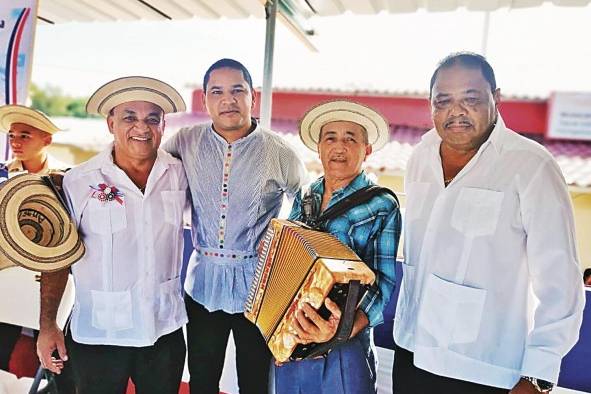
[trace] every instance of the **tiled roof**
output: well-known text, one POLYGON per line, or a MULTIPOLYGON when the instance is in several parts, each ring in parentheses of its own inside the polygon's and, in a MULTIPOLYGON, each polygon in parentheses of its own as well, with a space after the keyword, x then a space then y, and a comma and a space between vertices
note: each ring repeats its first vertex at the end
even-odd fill
MULTIPOLYGON (((400 97, 420 98, 425 99, 429 97, 429 90, 409 90, 387 89, 369 89, 364 86, 355 84, 355 82, 350 82, 349 84, 338 87, 298 86, 280 86, 274 85, 273 92, 296 93, 329 94, 334 94, 350 96, 377 96, 400 97)), ((505 101, 509 100, 532 101, 548 100, 547 96, 521 94, 513 94, 507 95, 503 94, 502 99, 505 101)), ((198 89, 202 89, 202 84, 192 84, 188 86, 198 89)), ((256 90, 261 90, 262 86, 256 86, 256 90)))
MULTIPOLYGON (((381 150, 372 154, 367 160, 366 165, 370 171, 380 174, 386 174, 395 175, 404 173, 406 165, 414 146, 419 142, 422 135, 426 130, 399 125, 392 125, 391 130, 391 141, 381 150)), ((555 156, 569 185, 591 191, 591 142, 573 142, 544 140, 537 137, 530 137, 541 143, 555 156)), ((112 140, 112 136, 107 130, 104 119, 86 119, 64 118, 56 120, 57 124, 71 131, 54 135, 54 143, 65 145, 74 145, 86 149, 98 151, 112 140)), ((298 125, 295 121, 275 120, 271 123, 273 130, 282 133, 284 137, 299 153, 302 158, 311 169, 321 171, 320 162, 316 153, 306 148, 300 140, 296 132, 298 125)), ((190 113, 182 114, 172 114, 167 117, 167 125, 164 140, 181 127, 209 120, 205 115, 190 113)))
MULTIPOLYGON (((414 146, 419 142, 422 135, 427 130, 394 125, 391 129, 391 140, 383 149, 370 155, 366 163, 367 170, 378 173, 393 175, 403 173, 406 169, 406 165, 414 146)), ((536 139, 554 155, 565 177, 567 183, 571 186, 587 189, 591 192, 591 142, 570 142, 542 140, 536 139)), ((284 122, 285 124, 272 125, 277 131, 288 132, 284 136, 297 150, 307 165, 317 169, 320 165, 318 155, 305 147, 293 130, 296 126, 294 122, 284 122), (288 129, 287 123, 291 123, 291 130, 288 129)))

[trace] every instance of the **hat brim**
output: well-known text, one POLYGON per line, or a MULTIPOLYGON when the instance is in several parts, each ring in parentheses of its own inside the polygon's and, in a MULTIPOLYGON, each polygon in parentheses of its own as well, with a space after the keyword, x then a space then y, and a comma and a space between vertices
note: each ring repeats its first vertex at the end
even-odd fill
POLYGON ((0 251, 2 255, 0 266, 18 265, 34 271, 49 272, 64 269, 82 258, 85 252, 85 247, 70 216, 50 187, 45 182, 39 174, 23 174, 14 177, 0 184, 0 251))
POLYGON ((150 102, 160 107, 166 113, 183 112, 187 109, 185 103, 181 95, 170 85, 157 79, 139 76, 130 76, 116 79, 107 83, 99 88, 89 99, 86 106, 86 111, 90 114, 99 114, 106 117, 113 108, 123 103, 134 101, 143 101, 150 102))
POLYGON ((62 130, 52 122, 46 115, 41 112, 22 105, 6 105, 0 107, 0 131, 5 132, 9 132, 12 124, 16 123, 20 123, 29 125, 44 132, 52 134, 62 130))
POLYGON ((373 151, 379 150, 387 143, 389 136, 389 128, 388 123, 383 116, 376 111, 364 105, 344 100, 337 100, 321 104, 312 108, 305 114, 300 123, 299 135, 302 141, 308 148, 314 151, 318 151, 318 145, 321 128, 328 123, 336 121, 348 121, 361 125, 367 131, 368 141, 372 146, 373 151))

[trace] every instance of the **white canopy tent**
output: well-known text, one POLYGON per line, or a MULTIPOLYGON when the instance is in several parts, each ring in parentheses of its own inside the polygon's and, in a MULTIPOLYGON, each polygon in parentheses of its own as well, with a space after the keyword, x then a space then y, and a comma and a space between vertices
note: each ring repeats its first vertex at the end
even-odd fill
MULTIPOLYGON (((263 85, 261 95, 261 123, 268 128, 271 117, 271 100, 276 16, 310 48, 315 49, 309 39, 316 33, 307 21, 314 16, 332 16, 348 13, 368 15, 382 13, 408 13, 424 10, 431 12, 446 12, 462 8, 472 11, 489 12, 501 8, 514 9, 540 6, 547 2, 557 6, 574 7, 588 6, 591 0, 40 0, 38 19, 40 23, 49 24, 73 22, 126 21, 141 20, 172 20, 198 18, 266 18, 266 35, 263 85)), ((485 32, 482 47, 486 49, 486 18, 484 28, 485 32)))
MULTIPOLYGON (((40 19, 48 23, 52 23, 129 20, 146 19, 150 20, 167 19, 212 18, 228 18, 265 17, 265 0, 41 0, 38 14, 40 19)), ((299 18, 308 18, 312 16, 333 16, 348 12, 359 14, 374 14, 382 12, 395 13, 403 13, 414 12, 422 9, 435 12, 452 11, 462 7, 472 11, 493 11, 499 8, 520 8, 540 6, 544 3, 551 3, 558 6, 586 6, 591 0, 278 0, 280 13, 299 18)))

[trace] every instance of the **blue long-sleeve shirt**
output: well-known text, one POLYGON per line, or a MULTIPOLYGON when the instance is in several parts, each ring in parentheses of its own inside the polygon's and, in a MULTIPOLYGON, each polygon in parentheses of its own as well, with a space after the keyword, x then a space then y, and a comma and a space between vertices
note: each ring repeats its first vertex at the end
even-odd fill
POLYGON ((246 136, 230 143, 217 134, 209 123, 182 129, 167 141, 163 148, 182 161, 189 184, 192 201, 192 232, 194 251, 188 264, 185 290, 192 298, 210 311, 222 310, 228 313, 240 313, 244 311, 244 305, 257 263, 256 247, 264 234, 270 220, 278 214, 285 194, 292 196, 298 192, 307 177, 304 165, 295 152, 279 135, 258 126, 246 136))
MULTIPOLYGON (((352 249, 376 274, 376 281, 369 289, 360 306, 369 319, 369 325, 373 327, 383 322, 383 310, 387 304, 392 293, 395 283, 395 264, 401 229, 401 216, 398 204, 392 196, 385 194, 380 194, 367 202, 350 209, 342 215, 329 221, 325 225, 326 230, 352 249)), ((362 172, 347 186, 334 192, 328 204, 328 208, 352 193, 366 186, 375 184, 362 172)), ((310 186, 314 202, 318 208, 321 203, 324 190, 324 179, 322 176, 310 186)), ((301 196, 297 195, 290 214, 289 219, 294 220, 302 220, 301 203, 301 196)))

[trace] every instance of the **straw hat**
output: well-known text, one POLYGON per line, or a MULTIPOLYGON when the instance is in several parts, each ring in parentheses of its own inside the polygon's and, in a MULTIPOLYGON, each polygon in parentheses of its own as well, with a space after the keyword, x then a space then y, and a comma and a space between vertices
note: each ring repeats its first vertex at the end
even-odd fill
POLYGON ((100 87, 89 99, 86 106, 86 111, 90 114, 99 114, 104 116, 108 116, 110 110, 120 104, 133 101, 147 101, 159 106, 165 113, 182 112, 186 110, 186 106, 184 101, 180 94, 170 85, 157 79, 140 76, 130 76, 113 80, 100 87))
POLYGON ((376 111, 364 105, 344 100, 336 100, 327 102, 314 107, 307 112, 301 120, 299 133, 302 141, 310 150, 317 151, 317 145, 319 141, 320 130, 325 124, 336 121, 348 121, 361 125, 367 131, 369 143, 372 145, 374 152, 380 149, 387 143, 389 136, 389 129, 388 122, 376 111))
POLYGON ((5 105, 0 107, 0 131, 4 132, 8 132, 13 123, 21 123, 26 124, 48 133, 53 134, 61 130, 61 129, 54 124, 46 115, 41 112, 22 105, 5 105))
POLYGON ((78 261, 86 252, 75 225, 45 177, 37 174, 20 174, 0 184, 0 269, 16 265, 35 271, 46 272, 62 269, 78 261))

